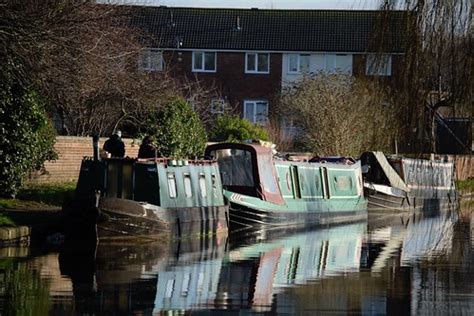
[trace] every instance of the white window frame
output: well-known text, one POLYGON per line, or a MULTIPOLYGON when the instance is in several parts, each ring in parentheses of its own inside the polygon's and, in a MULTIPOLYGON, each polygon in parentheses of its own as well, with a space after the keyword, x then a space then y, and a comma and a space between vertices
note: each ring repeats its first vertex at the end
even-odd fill
POLYGON ((269 103, 267 100, 245 100, 244 102, 243 117, 249 121, 254 124, 265 125, 268 123, 269 103), (258 122, 257 119, 256 115, 257 109, 257 103, 266 103, 267 115, 265 122, 258 122), (246 117, 245 116, 247 112, 247 107, 253 105, 253 109, 252 120, 246 117))
POLYGON ((392 76, 392 55, 388 54, 383 54, 379 55, 375 54, 367 54, 366 57, 366 76, 392 76), (378 62, 377 59, 381 59, 378 62))
POLYGON ((217 70, 217 52, 213 51, 193 51, 192 54, 192 72, 200 72, 215 73, 217 70), (206 54, 213 54, 214 56, 214 69, 205 69, 205 58, 206 54), (201 68, 197 68, 195 67, 196 55, 198 53, 202 53, 201 58, 201 63, 202 67, 201 68))
POLYGON ((221 98, 217 99, 212 99, 211 102, 210 106, 211 108, 211 113, 216 114, 221 114, 225 112, 225 106, 226 104, 225 99, 221 98), (217 111, 216 109, 217 107, 217 111))
POLYGON ((311 68, 311 54, 307 53, 292 53, 288 54, 288 60, 287 58, 288 63, 287 72, 289 74, 299 74, 303 73, 301 63, 301 58, 302 56, 306 56, 310 59, 308 60, 309 62, 308 69, 307 73, 309 73, 311 68), (291 67, 290 69, 291 64, 290 60, 292 56, 296 56, 297 60, 296 59, 297 66, 297 70, 295 71, 291 70, 291 67))
POLYGON ((252 74, 269 74, 270 72, 270 53, 266 52, 247 52, 245 55, 245 73, 252 74), (259 71, 258 68, 259 55, 267 55, 268 65, 268 69, 264 71, 259 71), (255 69, 248 69, 249 54, 250 55, 255 55, 255 56, 250 58, 254 58, 255 65, 255 69))
POLYGON ((163 51, 159 49, 155 48, 145 48, 140 51, 139 56, 139 69, 143 71, 163 71, 164 67, 163 51), (155 58, 160 60, 155 64, 153 61, 154 57, 155 58), (144 68, 142 64, 146 59, 146 65, 144 68))

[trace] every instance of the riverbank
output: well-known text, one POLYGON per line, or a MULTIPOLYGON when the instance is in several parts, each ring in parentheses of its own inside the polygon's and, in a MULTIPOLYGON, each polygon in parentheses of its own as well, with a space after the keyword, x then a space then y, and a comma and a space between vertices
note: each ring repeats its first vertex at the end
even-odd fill
POLYGON ((61 233, 63 229, 62 214, 61 209, 63 204, 72 199, 75 187, 75 183, 68 182, 48 185, 30 185, 26 186, 19 191, 15 199, 0 199, 0 246, 15 244, 27 244, 37 242, 41 242, 57 233, 61 233))

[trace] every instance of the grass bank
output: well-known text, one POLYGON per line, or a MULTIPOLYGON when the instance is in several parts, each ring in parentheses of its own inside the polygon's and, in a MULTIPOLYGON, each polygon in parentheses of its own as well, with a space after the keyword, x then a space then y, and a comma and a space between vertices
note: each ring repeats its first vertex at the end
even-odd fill
MULTIPOLYGON (((6 210, 23 211, 35 211, 39 216, 50 210, 56 210, 62 207, 63 204, 73 198, 76 183, 60 183, 57 184, 25 185, 18 193, 15 199, 10 199, 0 198, 0 226, 14 226, 19 223, 17 218, 12 218, 12 213, 5 212, 6 210)), ((30 213, 28 217, 32 216, 30 213)))

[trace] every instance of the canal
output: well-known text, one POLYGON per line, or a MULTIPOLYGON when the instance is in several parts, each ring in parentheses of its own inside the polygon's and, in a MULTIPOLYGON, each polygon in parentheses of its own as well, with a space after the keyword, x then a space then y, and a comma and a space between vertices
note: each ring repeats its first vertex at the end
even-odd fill
POLYGON ((100 243, 95 250, 76 252, 44 247, 0 248, 0 315, 90 315, 225 314, 352 314, 373 315, 388 314, 407 315, 470 314, 474 309, 474 220, 472 216, 460 216, 457 211, 445 210, 407 216, 371 216, 366 222, 302 231, 285 232, 269 231, 232 233, 228 236, 168 243, 112 244, 100 243))

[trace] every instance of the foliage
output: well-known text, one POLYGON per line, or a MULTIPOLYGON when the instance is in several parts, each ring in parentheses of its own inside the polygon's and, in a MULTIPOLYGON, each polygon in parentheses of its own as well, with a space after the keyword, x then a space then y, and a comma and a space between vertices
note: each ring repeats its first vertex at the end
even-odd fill
POLYGON ((469 179, 461 181, 456 181, 456 186, 459 191, 466 192, 470 192, 474 193, 474 179, 472 178, 470 179, 469 179))
POLYGON ((158 111, 149 116, 142 126, 144 131, 148 134, 155 136, 157 143, 157 148, 158 154, 165 157, 182 158, 188 158, 202 155, 207 141, 207 138, 205 130, 197 115, 183 99, 178 98, 169 102, 169 104, 163 107, 158 111))
POLYGON ((2 214, 0 214, 0 227, 2 227, 9 226, 14 227, 15 225, 14 221, 9 218, 9 217, 2 214))
POLYGON ((357 156, 364 151, 371 150, 379 150, 390 151, 397 134, 397 125, 396 112, 393 107, 389 106, 391 102, 390 98, 376 82, 368 82, 347 75, 335 74, 319 74, 312 77, 305 77, 282 93, 281 101, 279 107, 279 115, 284 119, 292 118, 301 129, 299 138, 306 146, 305 150, 309 150, 319 155, 350 155, 357 156))
POLYGON ((3 68, 0 74, 0 196, 7 197, 14 196, 17 192, 27 174, 34 169, 39 169, 46 160, 50 160, 56 157, 53 147, 55 140, 55 132, 46 114, 44 103, 34 90, 19 83, 12 74, 14 67, 3 68))
POLYGON ((269 137, 268 132, 264 128, 257 125, 253 124, 249 121, 240 117, 231 115, 222 115, 216 118, 216 122, 214 127, 211 131, 210 139, 213 141, 224 142, 242 142, 246 140, 253 139, 268 141, 269 137))

